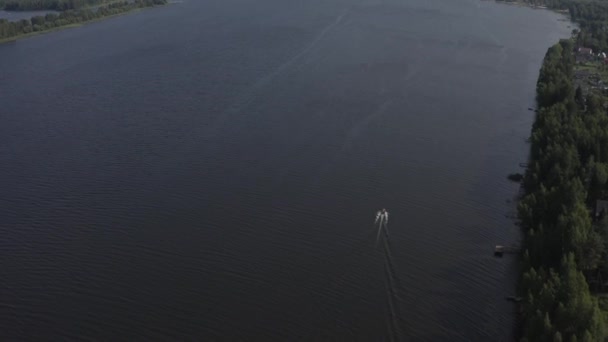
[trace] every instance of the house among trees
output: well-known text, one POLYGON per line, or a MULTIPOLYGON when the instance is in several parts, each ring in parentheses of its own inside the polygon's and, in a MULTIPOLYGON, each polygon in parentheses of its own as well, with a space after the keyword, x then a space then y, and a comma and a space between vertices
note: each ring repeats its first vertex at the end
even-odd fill
POLYGON ((579 62, 586 62, 592 60, 594 56, 592 48, 580 47, 577 50, 576 57, 576 61, 579 62))

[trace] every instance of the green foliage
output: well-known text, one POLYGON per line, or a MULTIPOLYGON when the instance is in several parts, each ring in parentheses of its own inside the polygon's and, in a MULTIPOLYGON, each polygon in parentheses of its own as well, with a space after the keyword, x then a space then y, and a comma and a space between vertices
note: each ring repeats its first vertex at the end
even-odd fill
MULTIPOLYGON (((115 2, 99 7, 95 10, 85 8, 74 10, 67 10, 57 14, 52 13, 45 16, 36 16, 30 19, 25 19, 14 22, 10 22, 4 19, 0 19, 0 39, 4 39, 16 37, 28 33, 48 30, 59 27, 74 24, 82 23, 104 17, 127 12, 133 9, 165 4, 167 0, 136 0, 132 2, 123 1, 121 2, 115 2)), ((69 3, 78 3, 73 1, 69 3)))
POLYGON ((599 308, 597 300, 590 295, 584 275, 577 269, 574 254, 569 254, 563 258, 559 272, 541 270, 537 272, 532 268, 524 273, 522 280, 523 289, 527 291, 527 301, 523 303, 526 337, 529 341, 560 340, 565 336, 567 340, 577 339, 597 341, 602 340, 606 335, 606 329, 603 315, 599 308))
POLYGON ((605 198, 608 179, 608 157, 604 151, 608 150, 608 117, 602 105, 603 100, 596 96, 588 96, 585 100, 580 89, 574 89, 572 83, 574 61, 572 57, 574 49, 573 41, 561 41, 547 51, 537 84, 537 100, 539 109, 532 129, 529 167, 524 177, 523 184, 526 194, 518 205, 518 211, 525 234, 524 244, 523 271, 518 290, 522 298, 527 298, 522 306, 524 321, 524 338, 530 341, 601 341, 607 337, 606 320, 596 300, 590 293, 586 279, 582 272, 590 272, 608 268, 606 260, 608 229, 608 220, 594 226, 589 211, 597 199, 605 198))
POLYGON ((79 9, 88 6, 101 4, 108 1, 106 0, 0 0, 0 6, 6 10, 13 11, 51 10, 62 11, 68 10, 79 9))
POLYGON ((575 101, 579 107, 579 109, 584 109, 585 107, 585 99, 583 95, 582 89, 578 86, 575 92, 575 101))
POLYGON ((559 331, 555 333, 553 338, 553 342, 562 342, 562 336, 560 332, 559 331))

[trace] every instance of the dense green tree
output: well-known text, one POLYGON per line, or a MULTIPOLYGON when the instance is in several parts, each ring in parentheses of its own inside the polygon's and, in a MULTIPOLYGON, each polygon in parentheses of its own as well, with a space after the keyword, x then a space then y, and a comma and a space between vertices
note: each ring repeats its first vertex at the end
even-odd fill
POLYGON ((562 341, 562 336, 560 332, 558 331, 556 332, 555 333, 553 337, 553 342, 562 342, 563 340, 562 341))
POLYGON ((548 50, 541 69, 537 85, 538 112, 532 128, 529 166, 523 180, 525 195, 518 204, 518 210, 525 236, 522 263, 523 271, 518 290, 521 296, 526 299, 522 305, 524 321, 524 336, 526 340, 535 341, 567 340, 600 341, 607 337, 605 316, 600 310, 597 301, 590 293, 583 271, 591 274, 597 270, 608 269, 606 258, 608 230, 608 219, 594 228, 589 209, 597 199, 603 198, 608 181, 608 125, 608 118, 600 97, 591 94, 584 100, 581 88, 574 90, 572 85, 574 41, 561 41, 548 50))
POLYGON ((584 96, 582 90, 580 86, 577 86, 575 94, 575 101, 581 110, 585 108, 585 101, 584 96))

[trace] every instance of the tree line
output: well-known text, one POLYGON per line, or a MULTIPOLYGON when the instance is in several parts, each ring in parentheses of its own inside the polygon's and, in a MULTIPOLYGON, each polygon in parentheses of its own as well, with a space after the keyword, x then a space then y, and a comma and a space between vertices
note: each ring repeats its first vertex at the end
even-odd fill
POLYGON ((523 181, 525 195, 517 208, 524 232, 522 274, 517 290, 523 300, 522 309, 523 341, 604 341, 608 336, 608 305, 591 292, 604 292, 603 284, 608 278, 608 214, 596 218, 594 208, 597 200, 608 199, 608 115, 604 104, 605 98, 593 93, 586 95, 573 85, 574 53, 578 47, 590 47, 596 52, 608 52, 608 1, 552 0, 525 0, 526 2, 562 10, 567 9, 573 21, 578 23, 580 30, 573 30, 574 40, 564 40, 549 49, 544 60, 537 84, 537 101, 539 109, 532 129, 529 166, 523 181))
POLYGON ((544 59, 537 84, 537 99, 539 110, 532 128, 529 166, 523 181, 525 195, 519 203, 518 212, 525 233, 522 275, 518 290, 522 298, 524 341, 603 341, 608 335, 606 314, 600 308, 597 298, 591 294, 587 280, 608 266, 607 249, 608 226, 603 221, 593 223, 590 211, 597 199, 605 198, 608 188, 608 115, 597 96, 590 93, 585 100, 579 89, 573 89, 574 46, 573 40, 564 40, 549 49, 544 59))
POLYGON ((5 19, 0 19, 0 39, 8 39, 33 32, 40 32, 68 25, 86 22, 100 18, 129 11, 133 9, 166 4, 168 0, 136 0, 132 2, 125 1, 115 2, 101 6, 96 9, 85 8, 74 10, 69 10, 58 13, 50 13, 43 16, 35 16, 30 19, 23 19, 18 21, 12 22, 5 19))
POLYGON ((0 8, 11 11, 22 11, 45 10, 51 10, 62 11, 82 8, 88 6, 97 5, 107 1, 105 0, 0 0, 0 8))
POLYGON ((608 0, 589 1, 583 0, 522 0, 523 2, 535 5, 543 5, 549 8, 559 10, 567 10, 570 15, 572 21, 576 22, 580 28, 580 32, 576 37, 578 46, 590 47, 595 51, 603 51, 608 52, 608 0))

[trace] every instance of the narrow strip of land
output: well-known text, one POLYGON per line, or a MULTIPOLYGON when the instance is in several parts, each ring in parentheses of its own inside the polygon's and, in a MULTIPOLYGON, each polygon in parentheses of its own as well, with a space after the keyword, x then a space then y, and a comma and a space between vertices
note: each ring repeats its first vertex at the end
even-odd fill
POLYGON ((33 35, 77 26, 82 24, 107 18, 148 7, 163 5, 167 4, 167 0, 145 0, 104 2, 98 3, 94 0, 90 0, 88 6, 79 6, 73 5, 79 1, 63 2, 65 1, 42 1, 38 2, 28 1, 12 1, 5 3, 4 8, 8 10, 60 10, 60 13, 49 13, 44 16, 35 16, 30 19, 24 19, 16 21, 9 21, 5 19, 0 19, 0 43, 10 42, 15 40, 33 35))

